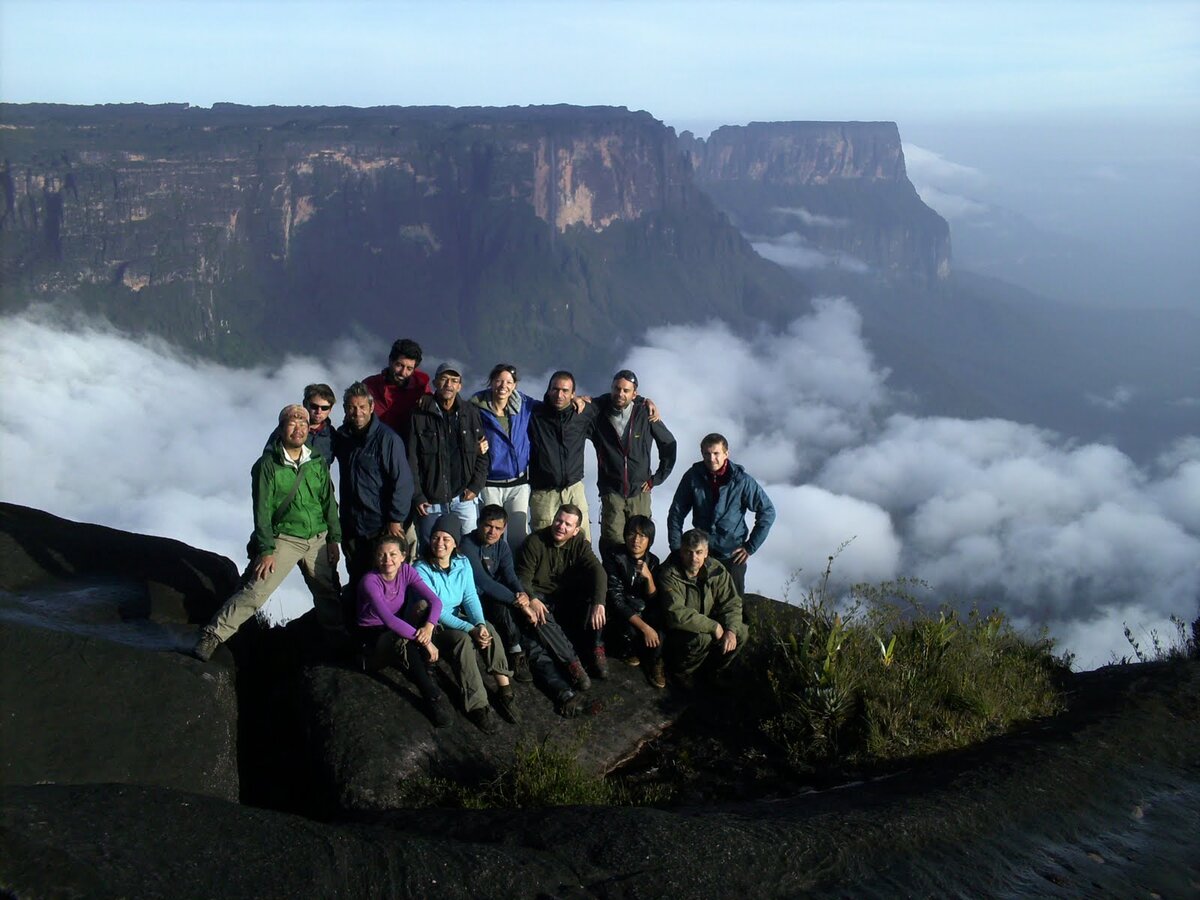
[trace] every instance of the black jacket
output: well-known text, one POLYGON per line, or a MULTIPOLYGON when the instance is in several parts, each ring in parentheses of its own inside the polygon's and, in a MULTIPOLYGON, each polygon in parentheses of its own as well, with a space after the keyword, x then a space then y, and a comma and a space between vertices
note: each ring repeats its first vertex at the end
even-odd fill
MULTIPOLYGON (((627 621, 635 615, 644 615, 648 602, 645 593, 647 582, 637 571, 634 557, 623 547, 606 555, 603 564, 607 579, 607 607, 627 621)), ((652 573, 658 569, 660 562, 657 556, 651 552, 646 552, 645 560, 652 573)))
POLYGON ((489 467, 489 455, 479 452, 479 440, 485 436, 479 410, 471 404, 456 397, 454 415, 446 416, 436 401, 421 402, 413 412, 408 447, 408 458, 415 482, 414 503, 447 503, 468 489, 477 494, 483 490, 489 467), (463 484, 451 484, 449 430, 452 421, 459 432, 461 471, 466 474, 463 484))
POLYGON ((573 404, 560 412, 547 401, 536 406, 529 421, 529 434, 531 453, 529 467, 529 482, 533 490, 560 490, 582 480, 584 473, 584 458, 586 442, 596 422, 597 408, 595 403, 587 404, 582 412, 576 412, 573 404))
POLYGON ((596 446, 598 462, 598 488, 601 495, 616 493, 627 498, 641 491, 643 485, 649 478, 655 486, 661 485, 670 474, 675 464, 677 449, 675 438, 662 422, 651 423, 646 404, 635 399, 631 416, 624 435, 617 434, 608 417, 612 410, 611 397, 606 395, 596 399, 597 415, 592 438, 596 446), (659 463, 652 475, 650 467, 652 446, 657 446, 659 463))
POLYGON ((355 435, 346 424, 337 429, 333 450, 339 466, 339 487, 342 530, 346 537, 370 537, 379 534, 389 522, 404 522, 409 515, 413 493, 413 479, 407 459, 403 439, 373 416, 365 432, 355 435))

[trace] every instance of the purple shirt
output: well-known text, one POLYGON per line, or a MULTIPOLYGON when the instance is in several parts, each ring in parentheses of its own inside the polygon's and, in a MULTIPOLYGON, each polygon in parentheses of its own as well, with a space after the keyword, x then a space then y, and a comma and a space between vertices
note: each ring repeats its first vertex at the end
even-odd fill
POLYGON ((429 587, 413 567, 403 562, 394 581, 385 581, 378 572, 372 571, 362 578, 358 587, 359 612, 358 623, 362 627, 385 626, 406 639, 413 639, 416 635, 415 627, 400 617, 407 600, 425 599, 431 606, 427 622, 437 624, 442 610, 442 601, 429 587))

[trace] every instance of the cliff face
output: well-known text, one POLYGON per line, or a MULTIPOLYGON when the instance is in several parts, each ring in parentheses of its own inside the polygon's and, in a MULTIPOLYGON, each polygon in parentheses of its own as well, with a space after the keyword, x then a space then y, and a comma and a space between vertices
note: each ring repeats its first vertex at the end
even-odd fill
POLYGON ((706 140, 698 140, 685 133, 680 142, 691 157, 698 182, 747 234, 764 239, 783 239, 836 260, 846 254, 889 277, 929 287, 943 283, 950 273, 949 225, 922 202, 907 177, 899 133, 894 123, 781 122, 721 127, 706 140))
POLYGON ((539 364, 609 351, 616 339, 663 320, 783 315, 803 292, 762 261, 695 187, 673 132, 647 114, 612 108, 449 109, 445 108, 302 109, 217 106, 209 110, 172 105, 103 107, 9 106, 1 108, 5 199, 0 242, 6 307, 33 297, 71 297, 136 330, 151 330, 227 359, 256 359, 266 350, 312 350, 328 336, 357 327, 380 334, 381 343, 410 333, 449 353, 501 355, 539 364))

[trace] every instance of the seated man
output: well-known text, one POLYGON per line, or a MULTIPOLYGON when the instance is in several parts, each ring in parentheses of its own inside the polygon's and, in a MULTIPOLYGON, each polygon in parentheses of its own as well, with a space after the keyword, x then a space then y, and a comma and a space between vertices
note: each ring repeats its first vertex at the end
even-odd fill
POLYGON ((664 664, 662 658, 661 610, 654 573, 659 566, 659 560, 649 549, 655 537, 655 525, 649 517, 637 515, 627 518, 624 529, 625 542, 622 548, 609 554, 604 561, 607 584, 608 607, 612 610, 610 632, 621 631, 617 636, 621 653, 628 665, 637 666, 645 659, 648 669, 647 677, 658 689, 666 686, 664 664))
POLYGON ((442 612, 434 634, 434 642, 451 667, 463 690, 465 711, 474 724, 487 734, 494 734, 498 728, 492 716, 477 654, 483 654, 487 668, 497 683, 497 709, 509 723, 516 723, 515 699, 510 679, 513 674, 500 641, 494 637, 496 629, 484 620, 470 565, 457 551, 461 538, 459 520, 453 513, 444 513, 433 525, 428 549, 415 567, 419 575, 442 601, 442 612))
MULTIPOLYGON (((582 519, 582 511, 574 504, 562 504, 551 525, 532 534, 522 547, 516 572, 529 597, 529 602, 518 607, 526 610, 531 623, 540 624, 552 616, 573 639, 576 648, 590 651, 595 665, 594 672, 597 677, 606 678, 608 673, 604 642, 606 577, 602 566, 589 544, 579 533, 582 519)), ((585 690, 588 680, 577 659, 570 661, 562 660, 577 687, 585 690)))
POLYGON ((243 587, 227 600, 201 632, 191 654, 207 662, 220 644, 229 639, 269 598, 295 566, 299 565, 312 595, 319 623, 335 644, 344 639, 336 567, 339 559, 341 534, 328 463, 308 446, 309 414, 301 405, 288 405, 279 414, 278 435, 251 469, 254 519, 250 563, 243 576, 243 587))
POLYGON ((513 616, 514 605, 519 598, 524 603, 528 598, 516 575, 512 552, 504 537, 509 517, 504 507, 491 503, 481 509, 476 530, 465 536, 460 550, 471 566, 477 592, 482 600, 485 617, 496 625, 516 680, 524 682, 532 681, 527 658, 522 648, 520 628, 513 616))
POLYGON ((748 639, 749 633, 742 617, 742 599, 727 569, 708 555, 709 541, 707 533, 693 528, 682 535, 679 548, 659 571, 658 588, 664 599, 666 632, 665 654, 667 666, 681 687, 690 688, 695 674, 703 667, 715 673, 725 670, 748 639))

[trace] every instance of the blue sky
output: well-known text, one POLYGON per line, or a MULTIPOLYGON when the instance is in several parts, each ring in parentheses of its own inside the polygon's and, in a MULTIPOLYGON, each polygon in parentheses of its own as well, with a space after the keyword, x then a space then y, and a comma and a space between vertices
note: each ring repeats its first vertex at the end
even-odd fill
POLYGON ((0 0, 0 97, 7 101, 93 103, 121 101, 325 105, 498 105, 542 103, 610 104, 648 110, 671 125, 695 128, 760 119, 904 119, 974 115, 1134 113, 1200 117, 1200 2, 885 3, 685 2, 342 2, 76 2, 72 0, 0 0))

